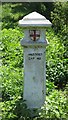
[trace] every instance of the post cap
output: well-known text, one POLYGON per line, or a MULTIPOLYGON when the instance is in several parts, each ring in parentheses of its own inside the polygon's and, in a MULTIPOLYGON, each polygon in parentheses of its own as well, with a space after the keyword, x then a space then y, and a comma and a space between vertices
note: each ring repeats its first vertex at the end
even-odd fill
POLYGON ((33 12, 29 14, 22 18, 24 19, 20 20, 19 21, 19 25, 23 27, 23 28, 34 27, 41 27, 46 28, 44 27, 49 27, 53 24, 42 15, 36 12, 33 12))

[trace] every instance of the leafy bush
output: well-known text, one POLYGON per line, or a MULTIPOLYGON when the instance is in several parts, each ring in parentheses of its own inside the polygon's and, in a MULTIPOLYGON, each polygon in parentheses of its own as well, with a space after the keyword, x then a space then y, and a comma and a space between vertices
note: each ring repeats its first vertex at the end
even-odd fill
POLYGON ((68 44, 68 21, 67 23, 68 19, 68 2, 55 2, 54 5, 54 9, 51 13, 51 17, 53 25, 54 30, 57 35, 58 32, 58 36, 62 37, 61 38, 61 41, 64 46, 65 51, 64 54, 65 59, 67 59, 68 57, 68 46, 67 48, 68 44))
POLYGON ((49 94, 51 95, 46 96, 46 100, 44 106, 41 107, 41 110, 38 109, 37 116, 36 116, 33 118, 31 118, 31 116, 32 110, 29 110, 26 105, 25 103, 26 102, 22 100, 21 96, 15 97, 14 98, 14 99, 9 101, 3 102, 1 106, 2 106, 3 116, 2 114, 3 120, 8 120, 6 119, 10 120, 12 119, 13 120, 25 120, 23 119, 28 120, 35 120, 42 119, 40 120, 44 119, 48 119, 46 118, 52 119, 50 118, 55 119, 60 119, 58 120, 65 118, 63 119, 67 120, 68 114, 67 115, 68 105, 66 95, 67 95, 65 90, 63 93, 62 91, 54 90, 49 94))
POLYGON ((2 61, 3 65, 17 67, 22 67, 22 62, 23 56, 22 49, 20 44, 20 40, 23 36, 23 34, 19 31, 14 29, 12 30, 13 29, 6 30, 8 29, 3 29, 2 34, 1 48, 2 52, 1 53, 2 61))
POLYGON ((5 120, 22 120, 26 119, 30 117, 30 111, 27 107, 24 101, 23 102, 23 98, 20 96, 16 96, 18 97, 14 97, 12 100, 1 103, 2 109, 2 114, 3 112, 2 117, 2 119, 5 120))
POLYGON ((2 116, 3 120, 7 120, 8 119, 10 120, 16 118, 16 115, 14 115, 13 110, 15 106, 15 102, 19 99, 20 99, 19 97, 23 96, 23 68, 22 70, 23 62, 23 52, 22 48, 20 44, 20 40, 23 36, 23 34, 17 30, 13 29, 12 31, 12 29, 6 30, 8 29, 3 29, 2 32, 2 36, 3 34, 1 41, 1 50, 2 66, 0 68, 1 68, 1 72, 2 86, 2 101, 3 101, 2 103, 3 107, 2 105, 3 117, 2 116))
POLYGON ((23 34, 17 30, 13 29, 15 30, 9 29, 10 30, 4 29, 2 31, 3 37, 2 35, 1 47, 1 51, 2 65, 1 70, 2 86, 3 86, 2 95, 3 101, 10 100, 16 95, 16 96, 22 93, 23 95, 22 91, 23 93, 22 89, 23 91, 23 73, 22 69, 23 63, 23 54, 22 47, 20 45, 20 37, 21 39, 23 34))
POLYGON ((58 37, 58 36, 54 34, 55 33, 51 31, 53 30, 47 30, 46 35, 47 35, 47 39, 48 39, 50 44, 48 46, 46 49, 46 69, 47 67, 46 72, 46 76, 47 80, 54 82, 54 84, 58 86, 59 89, 64 87, 66 85, 68 77, 68 73, 66 63, 67 65, 67 59, 64 58, 64 53, 65 51, 64 46, 61 41, 60 37, 58 37))
POLYGON ((11 68, 3 66, 2 67, 2 79, 3 77, 2 82, 2 101, 12 100, 14 97, 14 96, 18 96, 23 94, 23 74, 21 69, 17 68, 15 68, 15 69, 11 67, 11 68))
POLYGON ((2 6, 2 29, 7 28, 7 29, 12 28, 16 28, 18 25, 19 18, 20 20, 23 16, 23 12, 22 14, 23 8, 22 6, 21 8, 22 3, 3 3, 2 6), (20 11, 21 9, 21 13, 20 11), (18 8, 17 9, 17 7, 18 7, 18 8))
POLYGON ((50 93, 54 90, 55 90, 56 87, 53 82, 46 80, 46 95, 52 94, 50 93))
POLYGON ((65 96, 66 92, 64 91, 65 92, 55 90, 53 91, 52 92, 49 96, 46 96, 46 101, 44 105, 41 109, 41 112, 39 114, 41 118, 54 118, 57 119, 55 118, 59 119, 57 118, 61 119, 65 118, 65 120, 67 120, 68 116, 67 109, 68 111, 68 107, 67 98, 65 96))
POLYGON ((68 2, 63 2, 65 3, 61 2, 55 2, 54 5, 54 9, 51 13, 51 17, 53 25, 55 31, 58 32, 62 33, 62 30, 63 32, 65 25, 67 28, 68 21, 67 23, 68 17, 68 2), (58 25, 58 23, 59 23, 59 24, 58 25))

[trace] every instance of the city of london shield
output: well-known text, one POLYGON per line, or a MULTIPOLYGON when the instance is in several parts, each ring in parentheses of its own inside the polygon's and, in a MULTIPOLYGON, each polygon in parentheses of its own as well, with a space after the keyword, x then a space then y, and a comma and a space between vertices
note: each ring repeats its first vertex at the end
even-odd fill
POLYGON ((38 40, 40 37, 40 31, 38 30, 30 30, 29 33, 30 34, 30 38, 34 41, 38 40))

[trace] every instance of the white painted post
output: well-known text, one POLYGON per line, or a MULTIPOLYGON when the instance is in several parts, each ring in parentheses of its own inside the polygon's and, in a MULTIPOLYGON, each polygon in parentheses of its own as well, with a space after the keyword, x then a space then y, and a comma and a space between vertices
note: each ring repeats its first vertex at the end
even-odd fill
POLYGON ((46 27, 50 27, 51 26, 51 22, 48 20, 43 16, 36 12, 33 12, 31 13, 26 16, 21 20, 19 20, 19 25, 23 27, 25 36, 24 37, 21 41, 21 44, 24 48, 24 88, 23 99, 26 100, 26 105, 27 103, 28 108, 39 108, 44 104, 45 98, 45 89, 46 77, 46 73, 45 56, 45 52, 46 48, 45 48, 48 43, 47 39, 46 41, 45 33, 45 29, 46 27))

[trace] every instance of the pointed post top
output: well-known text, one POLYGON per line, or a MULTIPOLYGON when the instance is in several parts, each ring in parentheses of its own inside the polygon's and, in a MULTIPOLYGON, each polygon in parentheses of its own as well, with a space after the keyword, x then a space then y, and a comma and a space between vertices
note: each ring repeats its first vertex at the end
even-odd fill
POLYGON ((41 19, 42 20, 46 19, 44 16, 36 12, 33 12, 29 14, 24 17, 23 20, 37 20, 41 19))
POLYGON ((44 27, 49 27, 53 24, 42 15, 36 12, 33 12, 29 14, 22 18, 24 19, 20 20, 19 21, 19 25, 23 27, 23 28, 30 27, 41 27, 46 28, 44 27))

